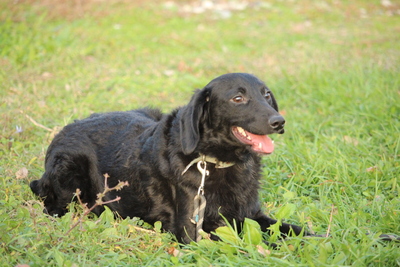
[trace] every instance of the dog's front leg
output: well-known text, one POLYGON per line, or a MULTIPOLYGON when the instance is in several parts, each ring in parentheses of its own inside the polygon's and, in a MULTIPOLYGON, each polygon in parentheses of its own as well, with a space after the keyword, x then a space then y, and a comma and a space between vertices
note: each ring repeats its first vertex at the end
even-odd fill
MULTIPOLYGON (((260 211, 258 212, 257 212, 253 219, 254 220, 258 222, 263 232, 270 232, 269 227, 277 222, 277 220, 270 218, 264 214, 260 211)), ((282 224, 279 229, 283 238, 284 237, 291 235, 289 234, 299 235, 303 230, 303 228, 299 226, 285 223, 282 223, 282 224)))
POLYGON ((188 244, 192 241, 195 241, 196 239, 196 226, 190 220, 186 220, 188 221, 185 221, 184 226, 178 229, 175 235, 177 239, 177 241, 184 244, 188 244))

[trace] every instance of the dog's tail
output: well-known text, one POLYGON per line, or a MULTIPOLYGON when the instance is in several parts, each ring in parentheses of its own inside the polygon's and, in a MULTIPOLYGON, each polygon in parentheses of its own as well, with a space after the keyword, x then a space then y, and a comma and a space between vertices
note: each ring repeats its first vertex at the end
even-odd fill
POLYGON ((380 240, 385 241, 391 241, 400 242, 400 236, 393 234, 381 234, 379 237, 380 240))

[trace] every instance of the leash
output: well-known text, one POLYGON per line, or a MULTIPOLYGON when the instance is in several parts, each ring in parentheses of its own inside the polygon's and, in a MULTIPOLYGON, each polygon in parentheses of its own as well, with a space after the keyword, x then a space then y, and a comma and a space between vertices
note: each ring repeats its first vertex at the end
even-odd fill
POLYGON ((207 162, 215 164, 215 168, 226 168, 234 165, 234 163, 226 162, 222 162, 217 159, 213 157, 208 157, 204 155, 201 155, 188 164, 182 173, 182 175, 186 173, 189 168, 197 162, 197 168, 201 175, 201 182, 196 195, 194 198, 194 210, 193 215, 191 219, 191 222, 196 225, 195 238, 197 243, 201 240, 204 233, 203 227, 205 209, 206 207, 206 199, 204 195, 205 178, 209 175, 209 171, 207 169, 207 162))
POLYGON ((206 166, 206 161, 200 161, 197 163, 197 167, 200 173, 202 174, 201 183, 198 189, 197 195, 194 198, 194 210, 191 222, 196 225, 196 242, 198 242, 202 239, 202 235, 203 231, 202 227, 204 220, 204 216, 206 205, 206 199, 204 195, 204 189, 205 177, 209 175, 209 171, 207 171, 206 166))

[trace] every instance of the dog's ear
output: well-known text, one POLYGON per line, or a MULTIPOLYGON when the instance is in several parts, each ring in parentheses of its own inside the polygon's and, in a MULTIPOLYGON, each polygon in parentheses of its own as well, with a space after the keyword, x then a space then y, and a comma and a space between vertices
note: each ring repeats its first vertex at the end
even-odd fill
POLYGON ((38 196, 40 195, 39 180, 34 180, 30 183, 30 187, 34 194, 38 196))
POLYGON ((200 123, 203 121, 202 118, 207 111, 205 108, 210 96, 210 89, 204 87, 204 89, 196 91, 188 105, 183 108, 182 114, 180 120, 180 134, 182 147, 184 154, 188 155, 192 153, 196 148, 200 139, 200 123))
POLYGON ((278 113, 279 109, 278 111, 278 105, 276 100, 272 92, 270 92, 271 96, 272 104, 272 106, 278 113))

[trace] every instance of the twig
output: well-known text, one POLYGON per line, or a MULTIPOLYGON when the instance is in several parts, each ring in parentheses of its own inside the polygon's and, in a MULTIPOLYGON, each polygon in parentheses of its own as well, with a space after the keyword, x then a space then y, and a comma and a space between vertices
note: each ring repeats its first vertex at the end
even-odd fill
POLYGON ((26 114, 24 114, 22 110, 21 113, 22 113, 36 126, 37 126, 50 132, 54 131, 53 130, 35 121, 33 118, 26 114))
MULTIPOLYGON (((105 195, 108 192, 115 190, 117 191, 122 189, 125 186, 129 186, 128 182, 123 182, 119 181, 119 182, 115 187, 109 188, 107 182, 107 180, 109 176, 108 174, 104 174, 105 180, 104 192, 97 194, 97 199, 94 205, 90 208, 88 208, 86 203, 84 204, 80 198, 80 194, 81 192, 79 188, 76 189, 76 193, 75 194, 78 200, 79 204, 83 207, 85 211, 75 224, 73 224, 70 228, 65 234, 66 237, 74 228, 75 228, 80 224, 83 222, 84 218, 98 206, 107 204, 118 201, 122 198, 118 196, 114 199, 106 201, 101 200, 105 195)), ((61 236, 59 240, 62 238, 61 236)))
POLYGON ((330 235, 330 231, 333 218, 334 206, 334 204, 332 204, 332 208, 331 210, 329 222, 327 232, 325 237, 329 237, 330 235))
POLYGON ((158 233, 153 230, 145 229, 141 227, 137 226, 133 226, 134 229, 139 231, 147 233, 153 235, 157 234, 158 233))

